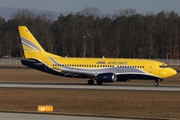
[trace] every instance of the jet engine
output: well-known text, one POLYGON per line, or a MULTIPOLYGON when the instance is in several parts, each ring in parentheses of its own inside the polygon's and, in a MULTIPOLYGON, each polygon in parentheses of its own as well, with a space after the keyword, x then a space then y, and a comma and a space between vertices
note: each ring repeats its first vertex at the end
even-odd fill
POLYGON ((99 82, 116 82, 117 78, 115 74, 113 73, 104 73, 102 74, 98 74, 96 79, 98 83, 99 82))

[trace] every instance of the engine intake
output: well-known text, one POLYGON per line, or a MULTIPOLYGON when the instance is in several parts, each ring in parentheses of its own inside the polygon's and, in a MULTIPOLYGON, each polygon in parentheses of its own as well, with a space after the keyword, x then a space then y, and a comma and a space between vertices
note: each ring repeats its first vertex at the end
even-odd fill
POLYGON ((98 74, 97 77, 97 81, 102 82, 116 82, 117 78, 115 74, 113 73, 104 73, 102 74, 98 74))

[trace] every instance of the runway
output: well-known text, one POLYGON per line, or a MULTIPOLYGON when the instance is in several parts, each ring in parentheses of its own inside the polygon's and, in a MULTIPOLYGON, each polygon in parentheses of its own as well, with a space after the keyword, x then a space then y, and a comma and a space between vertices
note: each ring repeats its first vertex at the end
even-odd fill
POLYGON ((138 91, 155 91, 176 92, 180 92, 180 86, 166 86, 162 85, 158 86, 148 85, 133 85, 111 84, 95 85, 91 85, 76 83, 48 83, 40 82, 42 83, 34 82, 0 82, 0 88, 29 88, 33 89, 37 88, 42 89, 77 89, 82 90, 80 89, 89 90, 121 90, 138 91))
POLYGON ((98 117, 94 117, 78 116, 63 115, 59 115, 43 114, 36 114, 20 113, 8 113, 0 112, 0 119, 5 120, 137 120, 135 119, 116 118, 112 118, 98 117))

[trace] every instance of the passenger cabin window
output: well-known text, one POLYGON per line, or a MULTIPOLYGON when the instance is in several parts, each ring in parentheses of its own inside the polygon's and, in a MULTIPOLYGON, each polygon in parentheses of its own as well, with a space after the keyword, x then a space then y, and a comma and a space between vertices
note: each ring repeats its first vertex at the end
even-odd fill
MULTIPOLYGON (((89 65, 75 64, 53 64, 53 66, 63 66, 67 67, 65 66, 70 67, 114 67, 127 68, 143 68, 146 66, 133 66, 129 65, 131 66, 121 65, 116 65, 118 66, 112 65, 89 65)), ((169 67, 165 64, 163 64, 158 66, 161 68, 165 68, 169 67)))

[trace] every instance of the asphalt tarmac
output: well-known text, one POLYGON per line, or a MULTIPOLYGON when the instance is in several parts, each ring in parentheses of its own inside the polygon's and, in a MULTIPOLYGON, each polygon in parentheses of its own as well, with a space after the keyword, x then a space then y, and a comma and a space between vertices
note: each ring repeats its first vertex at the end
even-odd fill
MULTIPOLYGON (((80 83, 58 83, 38 82, 0 82, 0 88, 19 88, 42 89, 75 89, 80 90, 84 89, 89 90, 118 90, 137 91, 158 91, 171 92, 180 92, 180 86, 174 86, 162 85, 158 86, 148 85, 140 85, 114 84, 93 85, 89 85, 80 83)), ((116 118, 97 117, 80 116, 62 115, 41 114, 37 114, 19 113, 10 113, 0 112, 0 120, 37 120, 41 119, 46 120, 52 119, 53 120, 118 120, 116 119, 125 120, 136 120, 134 119, 116 118)))
POLYGON ((180 92, 180 86, 163 86, 143 85, 132 85, 112 84, 94 85, 79 84, 75 83, 47 83, 40 82, 42 83, 34 82, 0 82, 0 88, 29 88, 49 89, 79 89, 96 90, 121 90, 138 91, 154 91, 175 92, 180 92))
POLYGON ((42 114, 36 114, 20 113, 8 113, 0 112, 0 120, 139 120, 137 119, 133 119, 117 118, 112 118, 108 117, 110 118, 102 117, 94 117, 78 116, 62 115, 58 115, 42 114))

